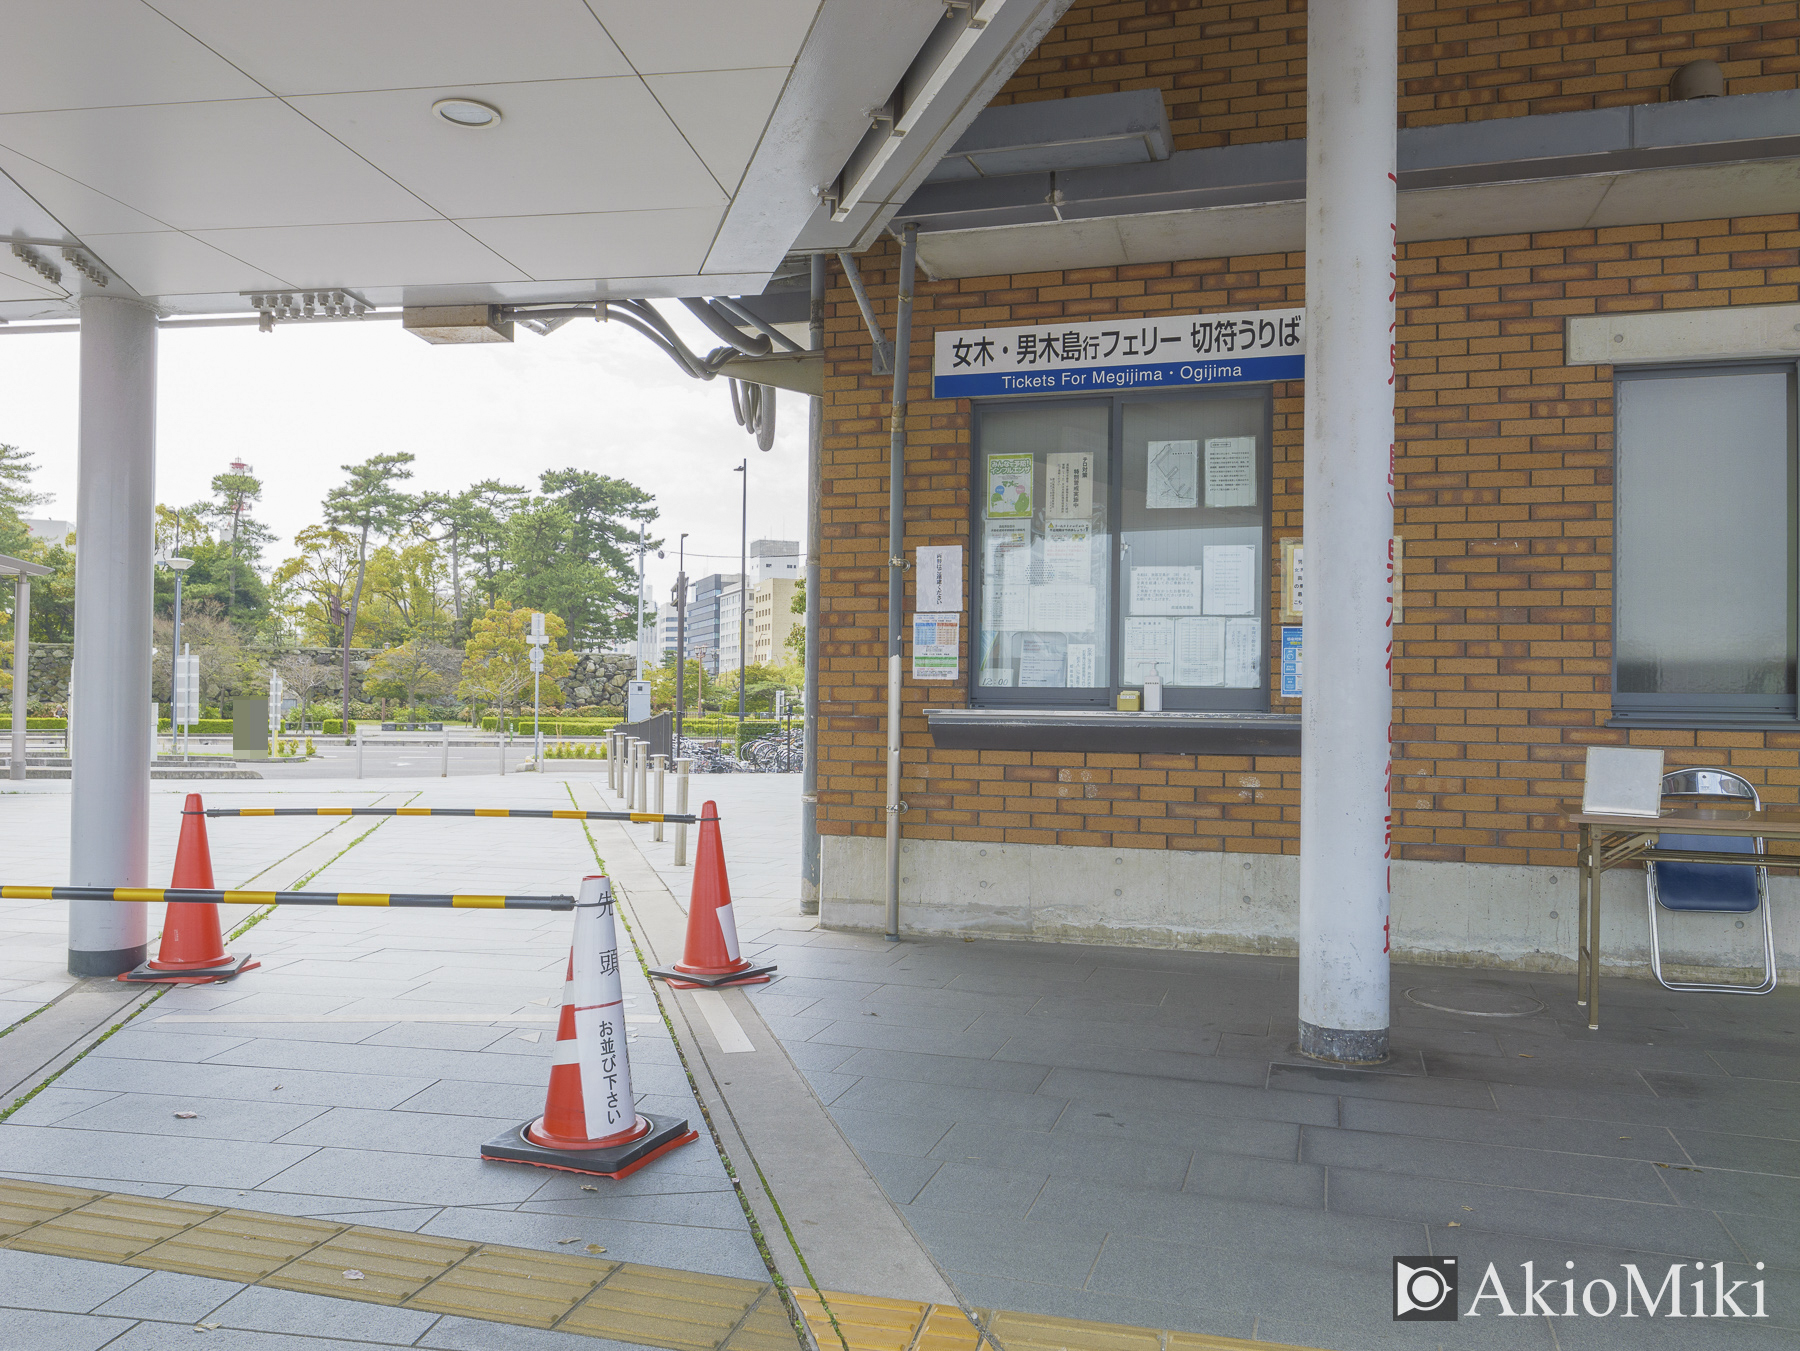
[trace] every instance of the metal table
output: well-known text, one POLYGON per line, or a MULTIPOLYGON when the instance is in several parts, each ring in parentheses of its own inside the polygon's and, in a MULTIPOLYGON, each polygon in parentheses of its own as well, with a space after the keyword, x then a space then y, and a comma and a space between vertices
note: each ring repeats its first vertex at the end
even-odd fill
MULTIPOLYGON (((1743 852, 1655 848, 1657 837, 1664 832, 1691 835, 1756 836, 1768 841, 1800 841, 1800 808, 1781 807, 1756 810, 1726 805, 1700 807, 1686 805, 1663 808, 1658 818, 1570 811, 1565 820, 1579 829, 1577 857, 1578 907, 1578 1003, 1589 1009, 1589 1030, 1598 1030, 1598 1009, 1600 880, 1604 871, 1626 865, 1663 861, 1751 866, 1743 852)), ((1757 855, 1754 866, 1800 866, 1800 857, 1757 855)))

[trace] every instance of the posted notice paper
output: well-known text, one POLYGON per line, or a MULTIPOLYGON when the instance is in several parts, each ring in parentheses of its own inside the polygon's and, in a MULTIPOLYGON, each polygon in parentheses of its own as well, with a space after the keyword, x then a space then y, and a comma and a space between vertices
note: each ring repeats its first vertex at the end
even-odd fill
POLYGON ((1048 517, 1090 517, 1092 510, 1092 484, 1094 456, 1092 452, 1053 452, 1046 455, 1046 482, 1043 506, 1048 517))
POLYGON ((1131 568, 1131 612, 1135 615, 1197 615, 1202 613, 1201 569, 1196 567, 1164 566, 1147 566, 1131 568))
POLYGON ((988 519, 1030 518, 1033 512, 1034 456, 1029 454, 1019 455, 998 454, 987 456, 988 488, 984 513, 988 519))
POLYGON ((1209 508, 1254 506, 1256 501, 1255 460, 1255 437, 1250 437, 1208 438, 1205 443, 1205 505, 1209 508))
POLYGON ((991 527, 986 531, 987 565, 986 583, 990 586, 1008 583, 1023 584, 1029 580, 1031 545, 1029 529, 1020 527, 991 527))
POLYGON ((1252 545, 1205 545, 1202 552, 1204 575, 1204 613, 1211 615, 1247 615, 1256 613, 1256 547, 1252 545))
POLYGON ((922 613, 945 613, 962 610, 962 547, 958 545, 945 546, 921 546, 916 551, 916 603, 922 613))
POLYGON ((1096 616, 1096 588, 1090 585, 1058 585, 1030 587, 1028 628, 1079 635, 1094 632, 1096 616))
POLYGON ((1194 508, 1199 505, 1199 442, 1194 440, 1149 441, 1147 448, 1146 509, 1194 508))
POLYGON ((1016 631, 1030 627, 1030 600, 1031 588, 1023 583, 1004 582, 987 588, 986 597, 987 608, 983 618, 985 628, 1002 631, 1016 631))
POLYGON ((1047 584, 1070 583, 1088 584, 1092 582, 1091 529, 1089 522, 1084 520, 1069 521, 1051 520, 1047 522, 1043 545, 1043 579, 1047 584))
POLYGON ((1061 687, 1065 679, 1065 659, 1061 650, 1062 644, 1048 635, 1028 632, 1022 635, 1018 683, 1020 687, 1061 687))
POLYGON ((1176 620, 1174 643, 1174 680, 1170 683, 1187 686, 1217 686, 1225 683, 1225 652, 1227 620, 1223 618, 1195 617, 1176 620))
POLYGON ((957 680, 959 673, 959 641, 960 613, 942 614, 915 614, 913 620, 912 675, 917 680, 957 680))
POLYGON ((1255 688, 1260 682, 1261 651, 1260 624, 1256 619, 1232 619, 1226 622, 1225 647, 1225 684, 1230 687, 1243 688, 1255 688))
POLYGON ((1133 616, 1124 621, 1124 660, 1123 683, 1127 685, 1141 685, 1155 670, 1166 682, 1173 673, 1175 620, 1170 618, 1133 616))
POLYGON ((1070 687, 1090 687, 1095 684, 1096 660, 1096 646, 1092 644, 1069 644, 1067 648, 1067 667, 1066 684, 1070 687))

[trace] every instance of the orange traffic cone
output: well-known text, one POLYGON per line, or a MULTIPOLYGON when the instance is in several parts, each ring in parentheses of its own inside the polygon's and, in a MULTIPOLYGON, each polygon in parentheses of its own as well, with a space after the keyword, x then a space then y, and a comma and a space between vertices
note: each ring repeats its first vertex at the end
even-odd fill
POLYGON ((766 983, 776 965, 756 965, 740 954, 715 802, 708 801, 703 805, 683 958, 670 968, 652 969, 651 974, 663 978, 674 988, 716 988, 735 984, 766 983))
MULTIPOLYGON (((158 956, 117 977, 120 981, 174 984, 194 984, 224 981, 261 964, 252 962, 247 954, 240 958, 224 952, 217 904, 194 902, 171 902, 167 906, 158 956)), ((201 795, 187 795, 170 887, 213 890, 214 884, 201 795)))
POLYGON ((483 1144, 480 1157, 619 1179, 632 1173, 662 1154, 698 1138, 685 1119, 637 1112, 632 1092, 612 894, 605 876, 585 877, 576 900, 574 934, 544 1114, 483 1144))

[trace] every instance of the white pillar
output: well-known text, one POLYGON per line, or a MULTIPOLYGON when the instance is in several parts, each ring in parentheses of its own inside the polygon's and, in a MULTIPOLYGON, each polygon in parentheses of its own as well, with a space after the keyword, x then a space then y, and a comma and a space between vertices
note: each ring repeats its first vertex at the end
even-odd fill
MULTIPOLYGON (((71 680, 72 778, 69 882, 77 886, 148 886, 147 834, 149 771, 144 752, 149 736, 156 371, 156 317, 141 301, 89 296, 81 304, 75 644, 71 680)), ((111 976, 133 968, 146 957, 147 915, 142 905, 77 901, 69 905, 69 972, 81 976, 111 976)))
POLYGON ((1389 1045, 1388 867, 1391 599, 1388 550, 1393 528, 1392 479, 1397 33, 1397 0, 1358 0, 1309 10, 1306 259, 1307 352, 1305 386, 1304 508, 1307 687, 1303 704, 1299 929, 1299 1046, 1308 1055, 1355 1063, 1385 1059, 1389 1045))
POLYGON ((30 576, 22 572, 15 577, 13 683, 11 728, 12 734, 10 777, 15 780, 27 779, 27 707, 29 682, 30 576))

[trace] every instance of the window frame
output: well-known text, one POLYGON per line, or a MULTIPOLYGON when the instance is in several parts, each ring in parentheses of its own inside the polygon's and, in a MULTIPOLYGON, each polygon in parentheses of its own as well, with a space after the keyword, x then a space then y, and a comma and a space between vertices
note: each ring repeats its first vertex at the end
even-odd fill
POLYGON ((1124 661, 1121 556, 1124 510, 1124 426, 1126 405, 1204 399, 1262 399, 1261 460, 1258 477, 1261 532, 1258 605, 1263 679, 1251 688, 1164 686, 1162 707, 1167 711, 1243 714, 1269 711, 1272 705, 1271 686, 1272 584, 1278 547, 1273 539, 1274 387, 1271 382, 1233 382, 1165 389, 990 397, 970 401, 969 528, 969 660, 964 684, 970 708, 1091 710, 1115 708, 1119 691, 1143 686, 1120 684, 1124 661), (985 489, 982 423, 986 414, 1026 406, 1071 406, 1108 407, 1108 500, 1109 568, 1104 584, 1108 598, 1108 684, 1084 689, 982 686, 979 679, 981 597, 986 583, 983 538, 985 489))
POLYGON ((1620 392, 1625 383, 1662 379, 1781 372, 1787 376, 1787 421, 1789 481, 1789 535, 1787 543, 1787 615, 1790 635, 1800 642, 1800 362, 1790 359, 1723 361, 1681 361, 1613 368, 1613 478, 1609 678, 1610 724, 1624 726, 1800 726, 1800 668, 1790 668, 1790 692, 1784 697, 1749 695, 1697 695, 1689 693, 1623 693, 1620 689, 1619 666, 1622 580, 1619 570, 1619 536, 1624 527, 1629 474, 1625 471, 1620 392))

